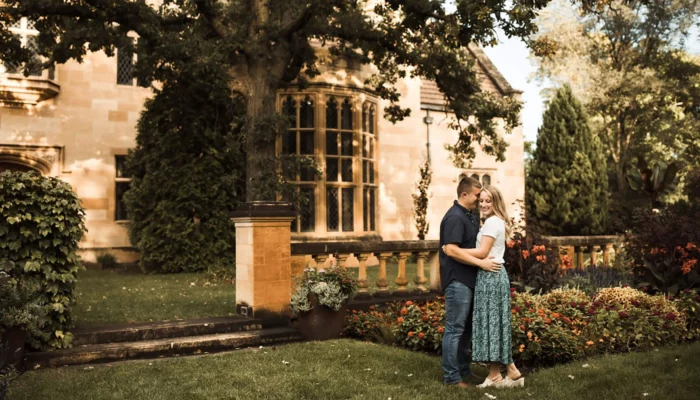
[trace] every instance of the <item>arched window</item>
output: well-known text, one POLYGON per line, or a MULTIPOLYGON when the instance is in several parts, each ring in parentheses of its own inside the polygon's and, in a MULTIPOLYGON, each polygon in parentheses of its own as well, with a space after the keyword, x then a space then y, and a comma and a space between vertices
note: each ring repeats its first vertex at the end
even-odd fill
POLYGON ((491 179, 490 175, 486 174, 485 173, 482 177, 482 183, 484 186, 491 185, 491 179))
POLYGON ((377 112, 376 103, 366 100, 360 101, 359 96, 351 90, 331 93, 323 89, 312 88, 304 93, 282 94, 279 105, 281 112, 290 118, 290 130, 282 137, 279 149, 285 154, 315 155, 323 171, 321 179, 315 179, 312 171, 307 177, 303 172, 294 179, 310 200, 300 213, 300 217, 292 226, 292 233, 301 234, 307 232, 312 236, 325 237, 330 232, 340 236, 376 231, 377 225, 378 189, 377 166, 377 112))

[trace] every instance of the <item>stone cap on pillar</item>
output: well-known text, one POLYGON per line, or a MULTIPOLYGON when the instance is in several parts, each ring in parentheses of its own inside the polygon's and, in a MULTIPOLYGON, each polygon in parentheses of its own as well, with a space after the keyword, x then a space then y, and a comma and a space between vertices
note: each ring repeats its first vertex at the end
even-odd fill
POLYGON ((291 203, 285 202, 259 201, 249 202, 241 203, 236 206, 234 211, 229 214, 232 219, 270 218, 279 219, 292 219, 296 218, 297 213, 291 203))

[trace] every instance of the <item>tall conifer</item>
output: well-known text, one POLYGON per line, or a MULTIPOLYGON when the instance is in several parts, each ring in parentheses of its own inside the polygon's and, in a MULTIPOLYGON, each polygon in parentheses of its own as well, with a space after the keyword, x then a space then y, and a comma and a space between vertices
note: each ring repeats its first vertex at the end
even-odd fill
POLYGON ((559 235, 588 235, 605 233, 608 215, 608 186, 605 161, 599 141, 591 132, 584 108, 573 95, 570 87, 565 86, 558 90, 545 111, 527 181, 527 203, 529 220, 544 234, 559 235))

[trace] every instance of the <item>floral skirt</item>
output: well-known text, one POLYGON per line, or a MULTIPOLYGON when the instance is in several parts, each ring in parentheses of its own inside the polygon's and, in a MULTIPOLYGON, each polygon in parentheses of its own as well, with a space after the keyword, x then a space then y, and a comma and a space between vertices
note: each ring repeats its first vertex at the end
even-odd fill
POLYGON ((510 284, 505 267, 498 272, 489 272, 479 269, 475 289, 472 340, 473 346, 472 360, 476 362, 496 362, 506 365, 512 363, 512 339, 510 293, 510 284))

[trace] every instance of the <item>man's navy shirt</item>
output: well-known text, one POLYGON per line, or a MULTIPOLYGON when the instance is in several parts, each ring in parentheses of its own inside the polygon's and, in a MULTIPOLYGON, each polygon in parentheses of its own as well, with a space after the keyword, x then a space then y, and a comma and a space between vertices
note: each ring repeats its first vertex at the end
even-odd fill
POLYGON ((442 246, 448 244, 456 244, 461 248, 475 248, 478 229, 476 218, 466 208, 462 206, 455 200, 453 205, 444 216, 440 226, 440 250, 439 255, 441 284, 443 291, 453 279, 471 288, 475 288, 478 267, 473 266, 461 263, 447 256, 442 250, 442 246))

